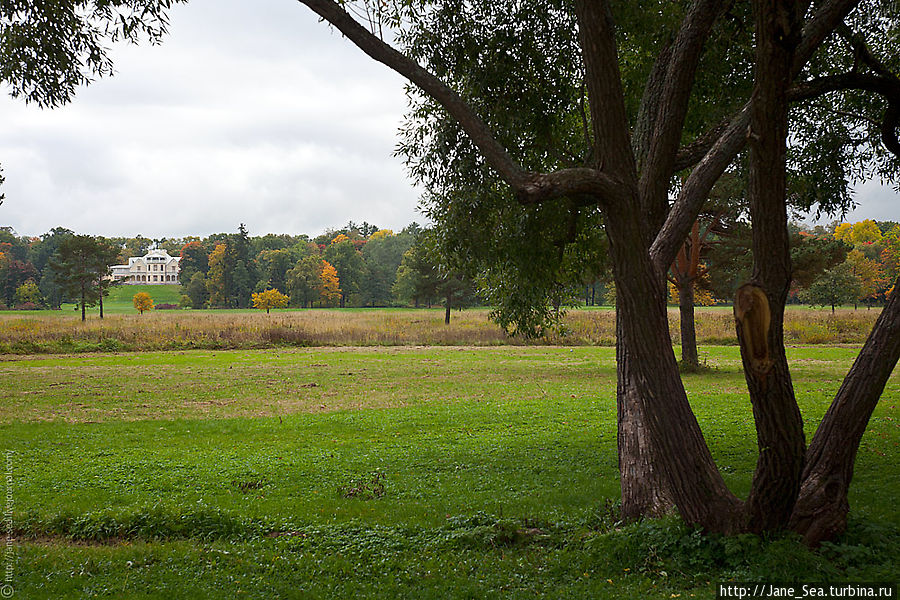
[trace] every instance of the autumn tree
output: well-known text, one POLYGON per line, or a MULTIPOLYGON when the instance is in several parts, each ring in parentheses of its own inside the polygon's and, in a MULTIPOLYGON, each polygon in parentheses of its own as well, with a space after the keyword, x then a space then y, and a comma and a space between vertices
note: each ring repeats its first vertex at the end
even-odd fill
POLYGON ((878 261, 868 258, 859 249, 854 249, 847 256, 847 262, 851 273, 859 280, 858 297, 853 299, 854 306, 859 301, 864 302, 868 307, 890 287, 890 282, 885 275, 883 267, 878 261))
POLYGON ((333 239, 331 244, 327 246, 322 257, 335 269, 340 281, 340 308, 345 307, 349 298, 354 295, 359 293, 366 270, 365 262, 361 254, 346 235, 340 234, 333 239))
POLYGON ((141 315, 146 311, 152 310, 154 305, 152 298, 147 292, 139 292, 133 295, 133 305, 136 310, 138 310, 141 315))
POLYGON ((252 299, 253 307, 259 309, 264 309, 268 315, 271 308, 283 308, 287 306, 289 299, 287 295, 283 294, 276 289, 269 289, 262 292, 252 294, 252 299))
POLYGON ((320 297, 323 302, 328 305, 332 305, 339 299, 343 298, 337 270, 328 262, 324 260, 321 262, 320 281, 320 297))
POLYGON ((861 244, 879 242, 882 238, 882 234, 877 224, 874 220, 868 219, 853 224, 849 223, 842 223, 837 226, 834 233, 834 237, 852 246, 856 246, 861 244))

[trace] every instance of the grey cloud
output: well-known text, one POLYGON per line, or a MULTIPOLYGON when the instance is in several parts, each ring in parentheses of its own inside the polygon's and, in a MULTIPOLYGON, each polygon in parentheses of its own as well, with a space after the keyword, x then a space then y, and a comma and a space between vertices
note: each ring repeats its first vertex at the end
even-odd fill
POLYGON ((351 219, 363 219, 397 228, 420 216, 415 211, 418 194, 406 177, 399 160, 391 156, 405 103, 402 79, 367 58, 297 3, 275 0, 254 3, 196 0, 173 11, 171 35, 161 47, 128 47, 115 49, 117 75, 80 91, 74 103, 55 112, 41 111, 4 98, 0 106, 9 126, 0 131, 0 161, 7 175, 6 196, 0 219, 24 234, 39 234, 61 224, 81 232, 118 235, 176 236, 234 230, 239 222, 247 222, 253 232, 315 233, 351 219))

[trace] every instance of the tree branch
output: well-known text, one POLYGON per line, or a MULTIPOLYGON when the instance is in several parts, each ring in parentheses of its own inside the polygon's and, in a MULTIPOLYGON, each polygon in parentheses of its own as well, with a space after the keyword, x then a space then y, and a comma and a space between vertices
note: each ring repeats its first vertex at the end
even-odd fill
POLYGON ((704 44, 714 23, 724 7, 722 0, 695 0, 688 10, 671 50, 671 58, 668 62, 667 73, 657 104, 658 112, 654 121, 647 158, 642 171, 639 185, 640 195, 651 222, 651 230, 655 233, 662 224, 667 206, 667 193, 675 162, 697 68, 704 44))
POLYGON ((865 90, 877 93, 883 96, 889 104, 879 125, 882 142, 891 153, 900 158, 900 139, 898 139, 898 128, 900 128, 900 78, 886 70, 877 74, 853 72, 839 75, 821 77, 813 80, 795 85, 789 91, 789 99, 793 101, 810 99, 832 92, 853 89, 865 90))
POLYGON ((648 155, 652 135, 656 125, 656 121, 659 111, 659 104, 668 71, 668 67, 672 53, 672 42, 667 42, 659 52, 649 75, 642 95, 632 136, 632 144, 639 171, 643 169, 643 165, 648 155))
POLYGON ((809 545, 817 545, 845 528, 847 515, 846 492, 853 474, 853 468, 860 441, 889 377, 900 359, 900 277, 895 283, 893 292, 819 426, 809 446, 800 495, 791 519, 791 528, 802 534, 809 545))
POLYGON ((595 169, 583 168, 565 169, 549 173, 525 172, 496 139, 487 125, 457 93, 416 62, 404 55, 362 26, 338 4, 330 0, 298 0, 336 28, 365 53, 403 76, 440 104, 460 125, 485 158, 488 163, 516 192, 521 204, 536 204, 551 199, 565 196, 577 199, 581 205, 596 204, 620 190, 621 183, 595 169))
POLYGON ((615 28, 607 1, 575 0, 575 10, 579 28, 579 37, 583 55, 594 144, 602 171, 613 174, 619 180, 636 183, 636 168, 632 151, 615 39, 615 28))
POLYGON ((734 158, 744 146, 750 121, 750 107, 748 103, 704 156, 691 173, 685 182, 663 225, 650 248, 651 259, 659 269, 664 269, 666 265, 670 264, 681 243, 686 237, 714 185, 734 158))
POLYGON ((520 204, 527 205, 537 204, 554 198, 567 197, 573 199, 580 206, 601 204, 604 199, 622 195, 624 184, 598 170, 590 168, 570 168, 548 173, 528 173, 517 191, 517 197, 520 204))
MULTIPOLYGON (((680 243, 686 236, 714 184, 744 146, 750 121, 749 102, 731 121, 727 128, 710 147, 688 178, 651 247, 651 257, 657 267, 662 269, 671 262, 680 243)), ((814 53, 827 37, 858 4, 861 0, 829 0, 820 6, 803 28, 791 70, 791 76, 796 78, 814 53)), ((789 91, 789 99, 794 100, 793 94, 789 91)))
POLYGON ((330 0, 298 0, 336 28, 365 53, 375 60, 384 64, 409 80, 438 102, 462 127, 490 164, 506 182, 518 190, 526 183, 527 175, 496 139, 486 124, 459 95, 427 70, 368 31, 336 3, 330 0))
POLYGON ((730 122, 729 118, 724 120, 697 138, 692 142, 684 146, 678 151, 673 168, 674 173, 695 165, 698 163, 728 128, 730 122))
POLYGON ((824 41, 835 29, 856 7, 861 0, 829 0, 818 7, 814 16, 806 22, 801 34, 801 39, 794 56, 794 61, 791 72, 792 77, 796 78, 819 47, 824 41))

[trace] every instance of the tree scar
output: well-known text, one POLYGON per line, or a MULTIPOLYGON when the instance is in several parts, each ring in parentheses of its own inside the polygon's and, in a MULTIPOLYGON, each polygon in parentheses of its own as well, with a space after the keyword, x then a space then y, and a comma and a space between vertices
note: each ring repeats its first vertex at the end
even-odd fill
POLYGON ((758 378, 764 378, 773 366, 773 362, 770 358, 768 338, 771 316, 768 299, 763 289, 755 284, 745 284, 737 290, 734 302, 734 314, 738 327, 739 341, 744 350, 753 373, 758 378))

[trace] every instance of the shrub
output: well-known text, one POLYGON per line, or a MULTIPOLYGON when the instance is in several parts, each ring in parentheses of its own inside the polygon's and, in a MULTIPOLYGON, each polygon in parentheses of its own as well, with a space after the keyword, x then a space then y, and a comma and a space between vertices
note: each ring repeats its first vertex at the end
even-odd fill
POLYGON ((16 305, 15 308, 17 310, 39 310, 41 306, 39 306, 33 302, 24 302, 16 305))
POLYGON ((181 309, 180 305, 176 304, 168 303, 162 303, 160 304, 154 305, 154 309, 159 310, 166 310, 181 309))

